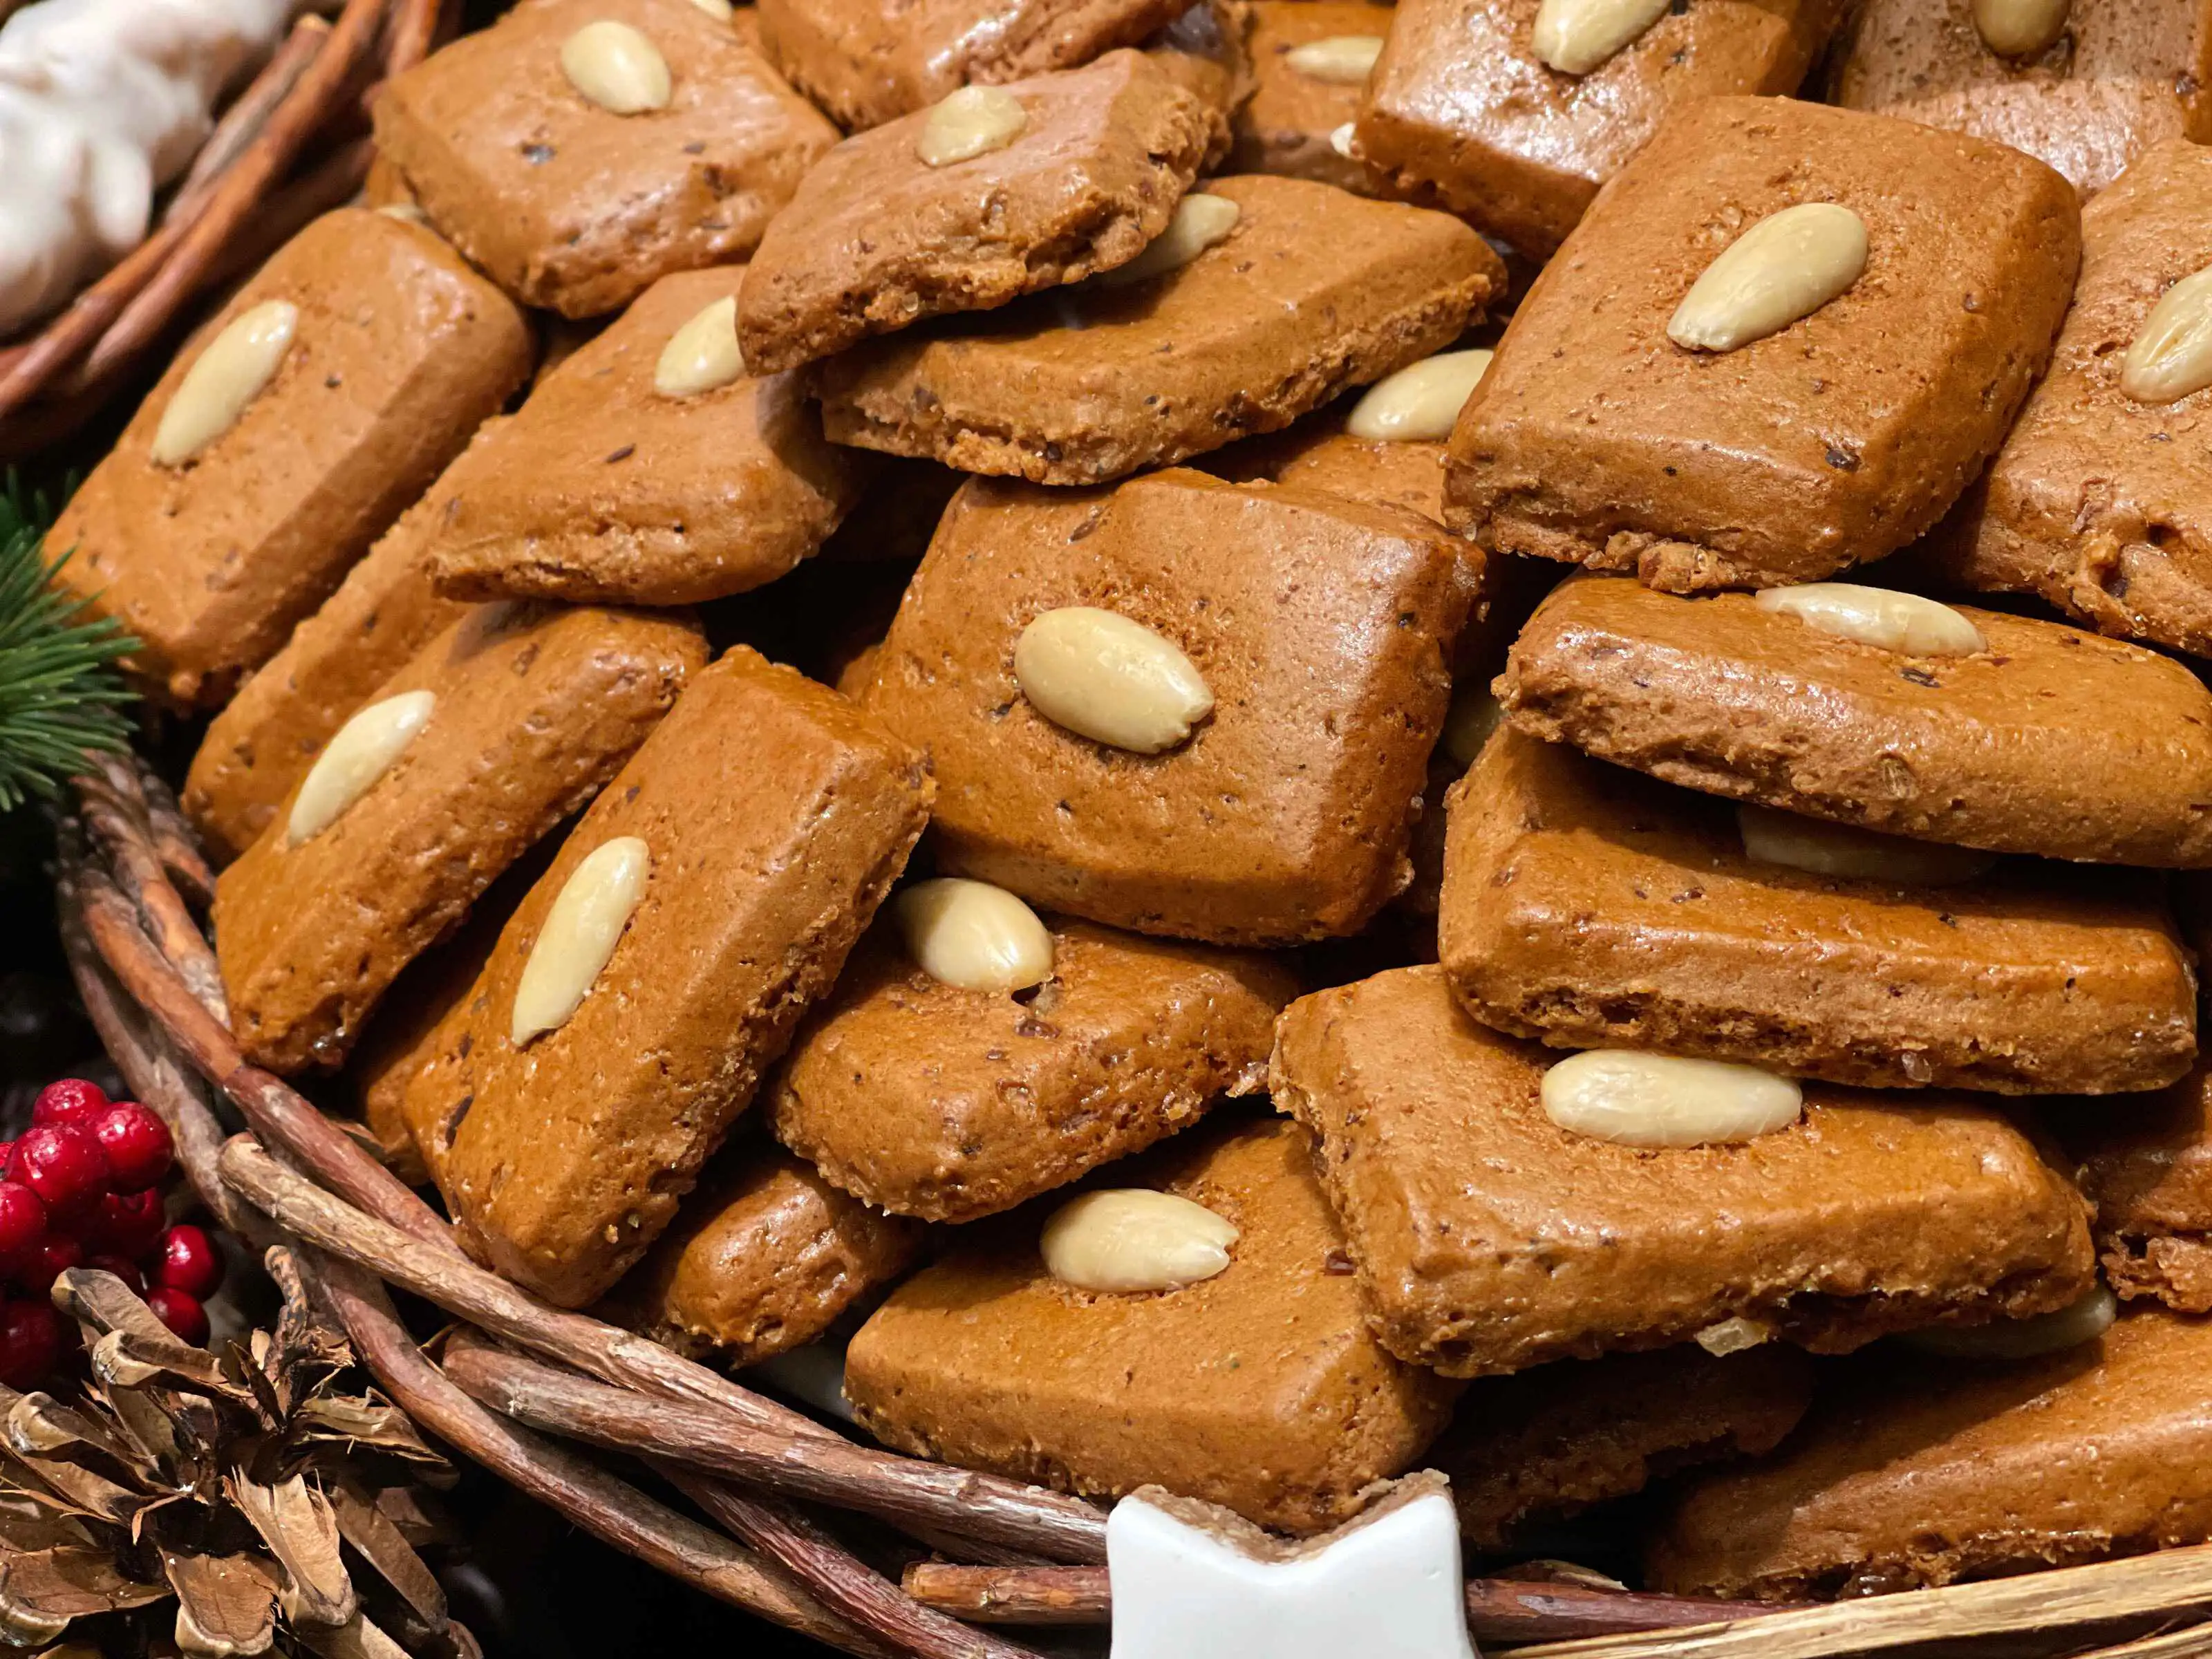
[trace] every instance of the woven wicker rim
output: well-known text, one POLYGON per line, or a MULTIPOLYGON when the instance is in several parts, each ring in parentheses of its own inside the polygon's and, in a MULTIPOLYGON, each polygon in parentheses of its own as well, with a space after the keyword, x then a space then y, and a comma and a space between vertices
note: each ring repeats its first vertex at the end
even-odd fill
MULTIPOLYGON (((1103 1624, 1110 1615, 1102 1510, 1066 1494, 867 1448, 634 1334, 548 1304, 469 1261, 441 1218, 343 1127, 274 1076, 244 1062, 231 1035, 216 962, 198 921, 212 896, 213 877, 166 787, 136 758, 109 758, 74 782, 75 810, 62 820, 57 884, 64 948, 90 1017, 132 1091, 169 1124, 186 1178, 220 1221, 259 1247, 289 1244, 303 1276, 329 1303, 378 1381, 425 1429, 596 1536, 700 1590, 848 1653, 887 1659, 1036 1659, 1034 1652, 978 1626, 1103 1624), (844 1547, 817 1513, 822 1505, 874 1516, 957 1562, 922 1562, 894 1583, 844 1547), (564 1438, 638 1455, 713 1519, 712 1528, 676 1511, 562 1443, 564 1438), (457 1321, 427 1352, 402 1325, 387 1294, 392 1285, 426 1299, 457 1321), (236 1109, 249 1132, 228 1134, 217 1103, 236 1109)), ((2212 1557, 2209 1544, 1990 1581, 1787 1610, 1508 1577, 1468 1582, 1470 1632, 1533 1659, 1828 1659, 1967 1638, 2039 1637, 2054 1651, 2080 1652, 2122 1622, 2154 1631, 2089 1659, 2197 1659, 2211 1650, 2212 1557)))

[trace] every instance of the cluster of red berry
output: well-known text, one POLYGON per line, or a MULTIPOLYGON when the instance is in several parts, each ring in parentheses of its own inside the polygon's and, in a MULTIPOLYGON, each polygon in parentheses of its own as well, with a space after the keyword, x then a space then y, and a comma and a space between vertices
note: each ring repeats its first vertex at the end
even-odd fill
POLYGON ((34 1103, 32 1125, 15 1142, 0 1142, 0 1382, 20 1390, 38 1386, 63 1356, 65 1328, 48 1297, 53 1281, 64 1270, 84 1265, 112 1272, 146 1299, 163 1323, 186 1342, 203 1343, 210 1329, 203 1302, 221 1282, 224 1264, 213 1240, 198 1226, 167 1224, 159 1185, 173 1164, 172 1139, 160 1118, 140 1103, 112 1101, 97 1085, 67 1079, 46 1086, 34 1103))

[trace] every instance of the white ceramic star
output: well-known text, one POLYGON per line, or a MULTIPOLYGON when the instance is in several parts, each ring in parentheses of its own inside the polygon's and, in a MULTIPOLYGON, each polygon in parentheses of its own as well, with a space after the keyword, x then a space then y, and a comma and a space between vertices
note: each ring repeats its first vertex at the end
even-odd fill
POLYGON ((1221 1659, 1224 1654, 1263 1654, 1273 1659, 1476 1659, 1468 1632, 1457 1520, 1443 1477, 1427 1473, 1404 1480, 1366 1512, 1335 1531, 1301 1543, 1277 1540, 1224 1510, 1146 1488, 1117 1504, 1109 1520, 1107 1547, 1113 1598, 1111 1659, 1221 1659))

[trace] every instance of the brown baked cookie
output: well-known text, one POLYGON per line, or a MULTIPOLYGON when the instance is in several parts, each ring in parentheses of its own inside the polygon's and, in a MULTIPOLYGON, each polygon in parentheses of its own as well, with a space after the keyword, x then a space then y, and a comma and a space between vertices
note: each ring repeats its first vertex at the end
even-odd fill
POLYGON ((916 961, 888 919, 856 952, 836 990, 803 1030, 764 1103, 773 1133, 842 1188, 877 1207, 934 1221, 965 1222, 1008 1208, 1194 1125, 1218 1098, 1251 1094, 1262 1087, 1274 1016, 1298 989, 1288 965, 1270 959, 1145 939, 1069 919, 1049 923, 1050 976, 1007 993, 941 981, 916 961))
POLYGON ((1115 47, 1133 46, 1182 15, 1192 0, 767 0, 757 8, 764 47, 779 69, 848 131, 873 127, 933 104, 965 83, 1001 83, 1084 64, 1115 47))
POLYGON ((2212 138, 2212 8, 2200 0, 2070 0, 2064 7, 2029 9, 2057 15, 2055 37, 2017 39, 2001 30, 1995 46, 1978 28, 1971 0, 1868 0, 1854 9, 1839 32, 1828 74, 1829 101, 1972 135, 2025 150, 2063 173, 2087 196, 2106 187, 2136 156, 2161 140, 2212 138))
POLYGON ((313 222, 270 258, 187 344, 56 521, 47 544, 72 553, 58 580, 139 641, 130 665, 150 690, 178 703, 219 706, 246 673, 266 660, 514 390, 528 373, 534 346, 523 315, 432 233, 378 212, 343 208, 313 222))
POLYGON ((811 164, 836 142, 836 131, 722 18, 689 0, 525 0, 483 32, 464 35, 392 81, 374 105, 377 149, 398 167, 433 224, 506 290, 527 303, 581 318, 620 308, 663 276, 746 258, 811 164))
POLYGON ((1456 1006, 1441 969, 1417 966, 1300 1000, 1279 1020, 1270 1092, 1322 1139, 1321 1169, 1366 1291, 1375 1333, 1399 1357, 1461 1377, 1521 1370, 1547 1361, 1668 1346, 1700 1335, 1784 1339, 1820 1352, 1846 1352, 1893 1330, 2038 1314, 2069 1304, 2091 1284, 2094 1261, 2083 1206, 2069 1184, 2006 1118, 1959 1095, 1894 1096, 1808 1085, 1796 1121, 1742 1143, 1655 1147, 1618 1143, 1562 1127, 1538 1100, 1543 1076, 1558 1057, 1480 1027, 1456 1006))
POLYGON ((696 624, 680 616, 498 605, 476 608, 439 635, 343 725, 281 805, 263 836, 218 878, 213 918, 233 1028, 248 1060, 280 1073, 337 1065, 357 1036, 363 1019, 403 968, 453 925, 501 872, 616 774, 706 659, 696 624))
POLYGON ((2045 621, 1961 607, 1952 612, 1978 633, 1984 649, 1958 656, 1921 655, 1830 633, 1746 594, 1685 599, 1615 578, 1577 580, 1554 589, 1523 629, 1496 689, 1516 728, 1694 789, 1915 839, 2069 860, 2162 867, 2212 866, 2212 695, 2183 666, 2149 651, 2045 621))
POLYGON ((745 362, 759 373, 788 370, 938 314, 986 310, 1129 263, 1164 231, 1202 161, 1208 131, 1204 106, 1143 53, 1124 49, 1080 69, 1030 77, 970 98, 996 100, 994 107, 965 115, 948 102, 848 138, 816 165, 768 230, 747 272, 738 320, 745 362))
POLYGON ((1510 1551, 1534 1529, 1571 1517, 1593 1506, 1643 1492, 1650 1482, 1692 1466, 1765 1454, 1798 1423, 1813 1395, 1813 1364, 1802 1351, 1773 1342, 1719 1357, 1690 1342, 1646 1352, 1558 1364, 1477 1382, 1462 1397, 1452 1424, 1424 1461, 1449 1476, 1464 1540, 1485 1553, 1510 1551))
MULTIPOLYGON (((2078 204, 2063 179, 2014 149, 1898 121, 1783 99, 1718 98, 1696 102, 1669 118, 1531 289, 1452 438, 1446 520, 1489 549, 1549 556, 1680 591, 1811 581, 1897 550, 1933 526, 1994 453, 2049 355, 2072 289, 2079 254, 2078 204), (1766 264, 1824 280, 1770 312, 1741 263, 1766 264), (1855 236, 1863 266, 1850 281, 1855 236)), ((1665 28, 1717 9, 1703 3, 1665 28)))
POLYGON ((562 1306, 583 1306, 603 1294, 667 1226, 684 1193, 787 1044, 805 1008, 832 983, 926 823, 932 789, 923 758, 830 689, 738 647, 695 677, 674 709, 599 796, 506 928, 471 995, 440 1027, 435 1056, 408 1087, 404 1111, 466 1243, 498 1271, 562 1306), (603 957, 572 923, 588 896, 629 919, 603 957))
POLYGON ((428 552, 429 570, 442 593, 478 599, 510 595, 662 605, 702 601, 757 587, 783 575, 820 548, 863 491, 865 459, 827 445, 795 376, 748 374, 733 331, 736 295, 752 280, 744 268, 724 267, 665 276, 535 389, 519 413, 492 439, 474 447, 445 480, 453 501, 428 552))
MULTIPOLYGON (((1276 482, 1321 490, 1356 501, 1392 506, 1419 513, 1435 522, 1443 523, 1446 446, 1441 441, 1394 441, 1358 438, 1340 430, 1322 430, 1273 473, 1276 482)), ((1307 0, 1278 0, 1303 10, 1307 0)))
POLYGON ((811 1341, 868 1294, 903 1275, 919 1253, 925 1230, 918 1222, 879 1213, 829 1183, 809 1165, 774 1148, 750 1144, 725 1149, 686 1200, 676 1220, 637 1267, 626 1274, 599 1312, 691 1358, 731 1368, 750 1364, 811 1341))
POLYGON ((2203 1408, 2203 1380, 2212 1360, 2212 1324, 2150 1307, 2125 1314, 2100 1338, 2026 1361, 1974 1363, 1912 1353, 1889 1344, 1829 1374, 1807 1422, 1778 1455, 1758 1464, 1699 1477, 1662 1523, 1646 1552, 1651 1587, 1674 1593, 1794 1600, 1856 1595, 2009 1574, 2212 1540, 2212 1420, 2203 1408))
POLYGON ((1360 194, 1378 194, 1374 173, 1340 147, 1336 135, 1351 128, 1368 75, 1398 14, 1393 6, 1322 0, 1254 0, 1250 48, 1257 86, 1236 119, 1236 141, 1228 162, 1232 172, 1307 179, 1360 194))
POLYGON ((1396 6, 1387 46, 1368 83, 1352 144, 1354 153, 1383 174, 1395 191, 1437 202, 1538 259, 1548 257, 1574 228, 1600 186, 1632 160, 1673 112, 1698 100, 1728 94, 1790 94, 1796 90, 1844 9, 1838 0, 1707 0, 1664 9, 1631 40, 1601 55, 1536 40, 1539 0, 1407 0, 1396 6))
POLYGON ((1252 95, 1255 82, 1249 46, 1252 21, 1251 9, 1245 0, 1200 0, 1167 26, 1146 40, 1140 48, 1170 80, 1200 100, 1207 125, 1207 146, 1201 172, 1216 171, 1230 153, 1235 115, 1252 95))
POLYGON ((1351 387, 1376 380, 1452 342, 1504 287, 1504 267, 1481 238, 1448 216, 1358 198, 1307 180, 1243 177, 1212 180, 1185 199, 1178 213, 1202 215, 1222 237, 1180 266, 1139 282, 1109 276, 974 317, 866 343, 817 369, 825 432, 836 442, 939 459, 962 470, 1067 485, 1100 482, 1218 448, 1247 434, 1276 430, 1351 387))
POLYGON ((942 868, 994 882, 1049 908, 1142 932, 1232 944, 1279 943, 1355 933, 1410 878, 1404 849, 1427 757, 1447 707, 1445 663, 1471 598, 1452 539, 1416 516, 1282 487, 1237 486, 1180 470, 1080 494, 975 479, 957 496, 881 649, 866 705, 931 755, 939 792, 933 840, 942 868), (1135 655, 1084 643, 1127 635, 1135 655), (1126 730, 1092 717, 1139 716, 1126 730))
MULTIPOLYGON (((466 601, 442 598, 433 589, 423 558, 453 503, 450 486, 458 462, 375 543, 317 611, 300 622, 283 647, 255 672, 210 723, 191 763, 179 802, 211 857, 222 862, 236 857, 261 836, 282 801, 337 727, 389 677, 471 608, 466 601)), ((470 441, 480 447, 505 422, 494 416, 470 441)))
POLYGON ((1106 1184, 1164 1191, 1206 1207, 1237 1229, 1225 1270, 1181 1288, 1139 1294, 1082 1290, 1055 1277, 1038 1254, 1039 1230, 1061 1200, 964 1233, 954 1253, 900 1287, 851 1341, 844 1388, 861 1424, 899 1450, 1105 1498, 1150 1484, 1228 1507, 1259 1524, 1299 1534, 1326 1529, 1356 1512, 1364 1486, 1408 1468, 1444 1425, 1457 1388, 1431 1372, 1398 1364, 1366 1333, 1356 1280, 1336 1271, 1343 1240, 1313 1174, 1310 1140, 1296 1125, 1274 1121, 1210 1128, 1109 1171, 1106 1184))
POLYGON ((2212 431, 2212 399, 2200 390, 2171 401, 2139 400, 2121 387, 2131 347, 2169 286, 2212 263, 2212 152, 2179 138, 2150 150, 2084 210, 2081 279, 2049 374, 2035 391, 1984 480, 1921 550, 1939 578, 1971 587, 2033 592, 2100 631, 2212 656, 2212 517, 2205 505, 2212 475, 2203 451, 2212 431))
POLYGON ((2093 1227, 2106 1279, 2122 1298, 2154 1298, 2183 1313, 2212 1313, 2212 1066, 2201 1064, 2184 1079, 2153 1098, 2135 1103, 2124 1114, 2114 1114, 2101 1103, 2051 1103, 2047 1113, 2052 1127, 2080 1163, 2075 1180, 2094 1212, 2093 1227))
POLYGON ((2196 977, 2157 878, 2129 872, 2091 871, 1877 839, 1684 791, 1508 729, 1498 732, 1451 798, 1441 921, 1440 955, 1457 997, 1491 1027, 1562 1048, 1627 1047, 1737 1062, 1863 1087, 1986 1090, 2006 1094, 2105 1093, 2157 1089, 2183 1075, 2196 1054, 2196 977))

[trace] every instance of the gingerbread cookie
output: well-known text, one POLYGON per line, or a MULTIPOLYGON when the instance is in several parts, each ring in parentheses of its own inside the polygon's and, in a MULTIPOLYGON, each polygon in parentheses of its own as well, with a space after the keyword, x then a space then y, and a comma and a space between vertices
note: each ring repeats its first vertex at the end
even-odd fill
POLYGON ((734 326, 738 293, 753 280, 745 268, 726 267, 665 276, 544 381, 505 428, 456 464, 445 483, 453 500, 428 554, 430 571, 441 592, 468 598, 520 596, 658 605, 701 602, 757 587, 783 575, 820 548, 863 491, 865 459, 827 445, 794 376, 752 374, 739 354, 734 326))
POLYGON ((765 235, 750 268, 738 308, 744 360, 758 373, 790 369, 941 313, 991 310, 1022 296, 1128 264, 1164 232, 1202 160, 1208 134, 1204 106, 1143 53, 1124 49, 1080 69, 1027 78, 989 89, 967 88, 936 106, 845 140, 813 168, 765 235))
POLYGON ((395 164, 433 224, 505 289, 526 303, 580 318, 618 309, 665 275, 746 258, 811 165, 836 142, 836 131, 769 65, 726 17, 685 0, 525 0, 485 31, 465 35, 393 80, 374 107, 377 148, 395 164))
POLYGON ((252 1062, 283 1073, 338 1063, 357 1036, 362 1022, 402 969, 452 926, 502 870, 598 790, 646 738, 706 654, 696 625, 684 617, 495 605, 468 612, 383 685, 329 740, 258 842, 218 878, 214 914, 216 948, 240 1047, 252 1062))
POLYGON ((1374 174, 1347 153, 1349 133, 1367 78, 1397 15, 1394 6, 1323 0, 1254 0, 1250 47, 1256 83, 1252 96, 1237 114, 1230 170, 1306 179, 1364 195, 1377 193, 1374 174))
POLYGON ((1426 759, 1447 706, 1446 661, 1469 605, 1466 568, 1449 538, 1416 516, 1284 487, 1231 485, 1195 472, 1170 471, 1103 491, 1070 492, 975 479, 956 498, 881 649, 866 705, 930 754, 939 788, 934 839, 941 867, 1000 884, 1038 905, 1138 931, 1232 944, 1279 943, 1356 932, 1410 878, 1404 851, 1426 759))
POLYGON ((1279 429, 1348 388, 1376 380, 1451 343, 1504 288, 1504 265, 1479 236, 1448 216, 1361 198, 1306 180, 1240 176, 1212 180, 1185 198, 1162 246, 1185 262, 1155 271, 1142 261, 1078 288, 1036 296, 985 316, 932 325, 863 345, 821 366, 816 376, 826 433, 834 441, 940 460, 958 469, 1057 484, 1094 483, 1212 450, 1249 434, 1279 429))
POLYGON ((2094 1209, 2094 1229, 2106 1278, 2122 1298, 2153 1298, 2185 1314, 2212 1313, 2212 1067, 2201 1064, 2173 1086, 2116 1115, 2099 1105, 2051 1103, 2050 1123, 2080 1161, 2075 1180, 2094 1209))
POLYGON ((2078 204, 2063 179, 2014 149, 1901 122, 1782 99, 1718 98, 1695 102, 1670 117, 1532 288, 1452 439, 1446 520, 1489 549, 1558 558, 1680 591, 1812 581, 1901 548, 1935 523, 1994 453, 2049 356, 2072 289, 2079 253, 2078 204))
POLYGON ((808 1004, 831 984, 926 823, 932 788, 922 758, 835 692, 739 647, 695 677, 673 710, 592 805, 506 928, 471 994, 439 1029, 435 1056, 408 1087, 404 1110, 469 1248, 506 1275, 562 1306, 582 1306, 603 1294, 667 1226, 683 1194, 782 1050, 808 1004))
POLYGON ((842 1188, 883 1210, 957 1223, 1003 1210, 1188 1127, 1220 1097, 1251 1094, 1262 1087, 1274 1016, 1298 988, 1287 966, 1267 958, 1139 938, 1074 920, 1040 921, 1011 895, 980 884, 932 882, 909 891, 856 952, 836 992, 804 1029, 764 1104, 774 1133, 842 1188))
POLYGON ((2106 1093, 2159 1088, 2182 1075, 2196 1054, 2196 983, 2190 960, 2154 877, 2081 871, 1868 836, 1681 790, 1508 729, 1497 733, 1450 799, 1440 951, 1455 994, 1472 1013, 1492 1027, 1565 1048, 1630 1047, 1737 1061, 1863 1087, 1989 1090, 2005 1094, 2106 1093))
POLYGON ((514 307, 428 230, 379 213, 344 208, 315 221, 267 262, 182 351, 52 527, 50 545, 73 552, 58 580, 138 640, 131 666, 151 690, 180 704, 217 705, 279 646, 524 380, 534 349, 527 325, 514 307))
MULTIPOLYGON (((2069 1304, 2089 1285, 2094 1266, 2084 1208, 2069 1183, 2009 1120, 1959 1095, 1887 1095, 1808 1085, 1799 1115, 1739 1143, 1629 1145, 1567 1127, 1554 1118, 1605 1092, 1544 1083, 1559 1057, 1479 1027, 1455 1003, 1440 968, 1401 969, 1295 1002, 1280 1019, 1269 1085, 1277 1103, 1317 1133, 1321 1168, 1366 1291, 1375 1333, 1399 1357, 1461 1377, 1515 1371, 1551 1360, 1701 1340, 1732 1345, 1779 1337, 1822 1352, 1844 1352, 1894 1330, 2042 1313, 2069 1304)), ((1795 1085, 1732 1066, 1724 1081, 1692 1081, 1692 1107, 1796 1102, 1795 1085)))
POLYGON ((1686 599, 1610 577, 1563 583, 1540 605, 1515 644, 1497 690, 1516 728, 1692 788, 1892 835, 2050 858, 2164 867, 2212 865, 2212 694, 2182 666, 2148 651, 2058 624, 1842 584, 1686 599))
MULTIPOLYGON (((1366 1332, 1356 1280, 1340 1272, 1342 1239, 1312 1172, 1310 1141, 1297 1126, 1278 1121, 1210 1129, 1110 1172, 1109 1184, 1183 1200, 1162 1206, 1176 1224, 1234 1233, 1180 1271, 1212 1274, 1174 1289, 1097 1291, 1057 1276, 1040 1254, 1039 1229, 1061 1211, 1054 1200, 998 1224, 899 1288, 854 1338, 848 1352, 845 1390, 864 1426, 896 1449, 1104 1498, 1152 1483, 1227 1507, 1258 1523, 1293 1534, 1322 1531, 1358 1510, 1363 1487, 1409 1467, 1443 1426, 1457 1389, 1440 1376, 1395 1361, 1366 1332)), ((1125 1267, 1124 1285, 1158 1278, 1141 1231, 1125 1252, 1083 1251, 1073 1240, 1062 1266, 1088 1283, 1125 1267)))

